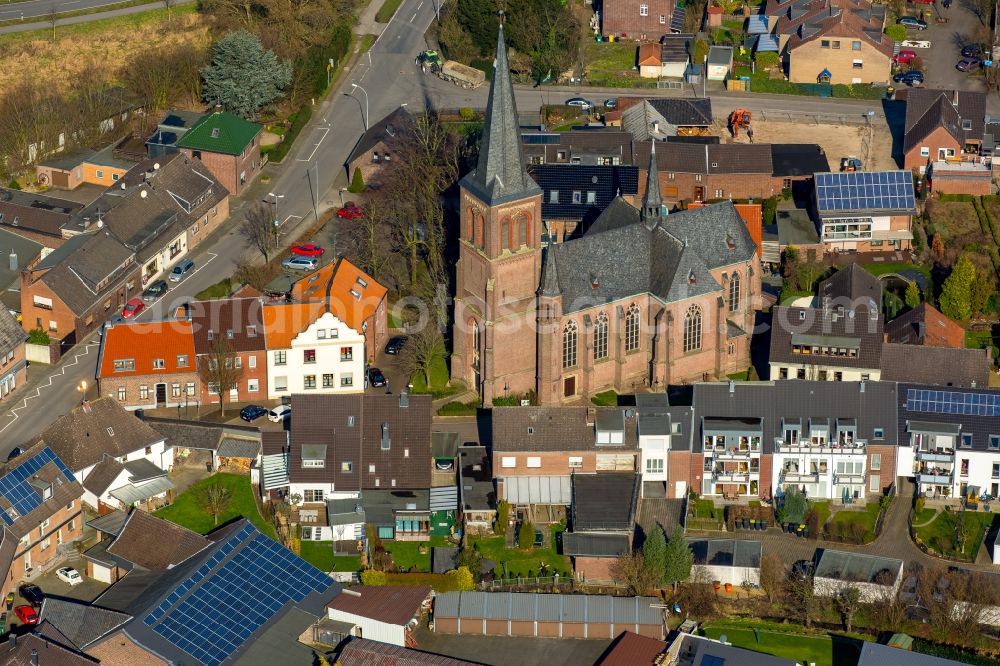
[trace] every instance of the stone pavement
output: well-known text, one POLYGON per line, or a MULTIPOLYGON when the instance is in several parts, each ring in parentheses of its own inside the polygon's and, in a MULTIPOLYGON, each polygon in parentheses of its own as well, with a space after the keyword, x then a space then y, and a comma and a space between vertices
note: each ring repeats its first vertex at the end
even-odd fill
MULTIPOLYGON (((881 534, 869 544, 858 545, 822 540, 805 539, 788 535, 775 528, 762 532, 740 530, 734 533, 725 533, 725 537, 761 541, 764 555, 775 553, 788 565, 800 560, 812 560, 817 550, 827 549, 862 553, 904 560, 905 565, 915 562, 926 566, 957 565, 966 569, 997 572, 1000 568, 990 563, 988 558, 982 558, 986 547, 981 547, 976 563, 959 563, 930 556, 919 549, 912 541, 909 534, 908 517, 913 498, 913 483, 905 480, 899 484, 899 492, 890 505, 881 534)), ((689 530, 688 536, 720 538, 720 532, 689 530)))

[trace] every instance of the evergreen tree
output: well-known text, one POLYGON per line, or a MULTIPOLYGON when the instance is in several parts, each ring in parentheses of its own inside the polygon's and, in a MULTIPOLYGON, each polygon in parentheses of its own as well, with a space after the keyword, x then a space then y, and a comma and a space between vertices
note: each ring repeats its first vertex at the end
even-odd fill
POLYGON ((904 300, 907 307, 914 309, 920 305, 921 299, 920 291, 915 282, 910 282, 905 289, 904 300))
POLYGON ((646 567, 653 571, 656 581, 662 581, 665 573, 666 557, 666 541, 665 534, 661 526, 658 523, 647 536, 642 548, 643 557, 646 567))
POLYGON ((677 526, 666 545, 664 563, 664 573, 663 582, 673 585, 675 589, 678 582, 686 580, 690 577, 693 560, 693 553, 684 539, 682 528, 677 526))
POLYGON ((364 191, 365 185, 363 175, 359 168, 356 167, 354 174, 353 174, 351 182, 347 190, 352 193, 360 193, 364 191))
POLYGON ((247 119, 253 119, 262 107, 281 97, 282 91, 290 85, 292 74, 292 63, 280 61, 274 52, 264 49, 258 37, 244 29, 225 34, 213 47, 212 62, 200 70, 204 80, 203 97, 207 102, 221 104, 227 111, 247 119))
POLYGON ((975 267, 967 255, 963 254, 955 263, 949 276, 944 282, 940 300, 941 310, 946 316, 959 321, 968 321, 972 315, 972 296, 973 286, 976 279, 976 271, 975 267))

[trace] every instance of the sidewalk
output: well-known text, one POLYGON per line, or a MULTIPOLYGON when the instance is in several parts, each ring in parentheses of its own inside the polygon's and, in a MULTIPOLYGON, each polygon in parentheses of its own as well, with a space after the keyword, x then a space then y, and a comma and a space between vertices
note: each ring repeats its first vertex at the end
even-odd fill
POLYGON ((356 24, 354 28, 354 34, 359 35, 370 34, 380 36, 384 30, 387 24, 377 22, 375 17, 385 0, 369 0, 369 3, 359 16, 356 24))

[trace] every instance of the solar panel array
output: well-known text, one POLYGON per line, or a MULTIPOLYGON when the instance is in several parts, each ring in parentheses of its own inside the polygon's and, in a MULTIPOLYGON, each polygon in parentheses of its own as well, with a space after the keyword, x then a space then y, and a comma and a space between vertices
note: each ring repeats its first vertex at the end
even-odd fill
POLYGON ((912 173, 905 171, 859 172, 836 173, 816 173, 814 177, 819 211, 873 210, 909 210, 915 208, 915 197, 912 173))
POLYGON ((527 145, 552 145, 559 144, 561 140, 560 134, 522 134, 522 142, 527 145))
POLYGON ((209 666, 216 666, 226 660, 260 627, 267 623, 288 601, 299 602, 312 592, 324 592, 333 585, 332 579, 273 540, 261 534, 248 523, 235 535, 229 539, 191 576, 180 585, 154 610, 144 618, 144 623, 177 647, 209 666))
MULTIPOLYGON (((9 501, 19 516, 24 516, 41 505, 43 500, 40 491, 29 484, 28 480, 44 466, 53 461, 68 480, 73 480, 73 475, 65 465, 54 453, 50 448, 46 447, 0 478, 0 496, 9 501)), ((14 519, 4 510, 0 515, 7 525, 13 525, 14 519)))
POLYGON ((947 414, 957 414, 973 416, 986 416, 993 417, 1000 416, 1000 394, 967 393, 963 392, 922 389, 907 389, 907 410, 914 411, 947 414))

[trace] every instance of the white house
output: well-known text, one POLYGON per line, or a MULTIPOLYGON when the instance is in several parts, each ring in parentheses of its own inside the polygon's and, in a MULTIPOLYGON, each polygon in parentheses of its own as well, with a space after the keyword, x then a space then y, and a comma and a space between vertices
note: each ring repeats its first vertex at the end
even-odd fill
POLYGON ((365 340, 363 332, 354 330, 330 312, 322 302, 265 305, 264 320, 268 346, 267 361, 268 385, 268 399, 274 399, 307 392, 335 394, 362 392, 365 388, 365 340))
POLYGON ((406 647, 408 634, 419 622, 421 614, 429 610, 432 596, 432 589, 428 586, 385 586, 371 587, 363 585, 345 589, 330 602, 327 607, 328 617, 332 620, 354 624, 350 635, 406 647))
POLYGON ((885 595, 896 594, 902 582, 903 572, 903 560, 881 557, 858 553, 824 549, 815 570, 814 579, 815 594, 830 597, 837 595, 843 589, 853 587, 859 590, 863 601, 872 602, 885 598, 885 595))
POLYGON ((689 407, 669 407, 666 394, 638 394, 636 400, 638 439, 640 451, 640 459, 638 467, 642 483, 640 487, 641 496, 645 496, 647 489, 657 488, 656 496, 663 497, 684 498, 687 493, 687 474, 675 480, 672 488, 668 487, 670 450, 690 451, 689 439, 691 432, 692 414, 693 410, 689 407))
POLYGON ((145 458, 139 458, 125 463, 106 455, 101 462, 94 466, 83 483, 85 492, 82 500, 90 506, 97 508, 102 505, 127 511, 131 506, 144 506, 149 508, 152 500, 164 498, 169 490, 173 489, 174 485, 167 475, 167 471, 145 458))

